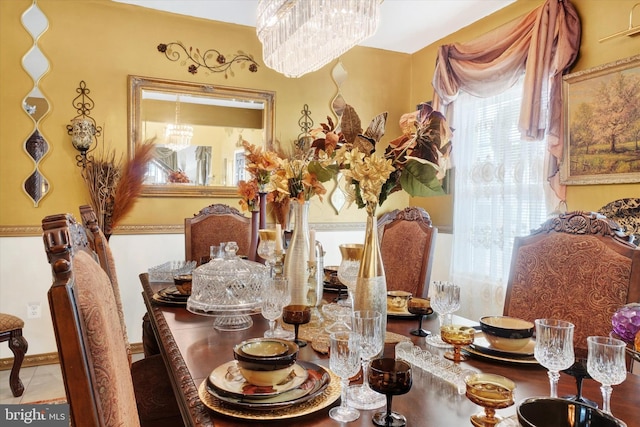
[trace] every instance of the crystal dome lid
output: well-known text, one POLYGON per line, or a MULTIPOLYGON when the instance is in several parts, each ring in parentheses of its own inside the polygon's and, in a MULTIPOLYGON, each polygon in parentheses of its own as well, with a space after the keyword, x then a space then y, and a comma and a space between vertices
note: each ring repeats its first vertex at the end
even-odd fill
POLYGON ((192 293, 187 302, 187 309, 195 313, 208 315, 235 314, 252 314, 259 309, 261 302, 261 292, 263 283, 268 277, 268 269, 261 263, 242 259, 237 255, 238 245, 234 242, 228 242, 225 246, 225 258, 215 258, 193 270, 192 277, 192 293))

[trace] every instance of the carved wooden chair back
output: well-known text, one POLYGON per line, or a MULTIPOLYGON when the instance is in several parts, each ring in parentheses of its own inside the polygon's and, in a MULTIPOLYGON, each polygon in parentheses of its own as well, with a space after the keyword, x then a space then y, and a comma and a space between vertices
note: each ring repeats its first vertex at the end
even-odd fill
POLYGON ((115 300, 117 305, 125 340, 127 344, 127 351, 131 363, 131 350, 127 335, 126 324, 115 264, 115 261, 107 239, 102 230, 99 226, 97 217, 93 208, 89 205, 82 205, 79 208, 81 218, 87 234, 87 239, 91 248, 95 253, 101 266, 108 276, 111 282, 115 300))
POLYGON ((586 337, 592 335, 608 335, 611 330, 611 319, 615 310, 629 302, 640 301, 640 251, 621 231, 616 223, 597 213, 569 212, 550 219, 529 235, 515 238, 503 314, 533 321, 538 318, 557 318, 575 323, 574 344, 577 355, 586 356, 586 337))
POLYGON ((187 261, 195 261, 200 265, 202 258, 208 258, 210 253, 210 246, 219 244, 223 242, 235 241, 239 246, 238 255, 249 255, 251 243, 251 219, 243 215, 236 209, 224 204, 213 204, 204 208, 192 217, 185 219, 185 256, 187 261))
POLYGON ((72 425, 92 426, 120 425, 139 426, 135 397, 124 336, 110 280, 92 252, 82 226, 69 214, 46 216, 42 222, 44 245, 54 278, 53 283, 48 292, 49 301, 67 399, 70 405, 72 425))
POLYGON ((382 215, 378 221, 378 229, 381 253, 387 281, 387 290, 404 290, 417 297, 427 297, 438 229, 433 226, 429 214, 421 207, 409 207, 402 210, 396 210, 382 215))

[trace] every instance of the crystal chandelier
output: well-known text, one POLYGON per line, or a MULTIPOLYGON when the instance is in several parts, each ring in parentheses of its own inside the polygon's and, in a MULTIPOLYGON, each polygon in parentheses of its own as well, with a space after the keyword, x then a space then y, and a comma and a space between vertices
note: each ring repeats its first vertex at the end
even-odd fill
POLYGON ((177 96, 175 115, 175 124, 168 124, 165 129, 165 145, 172 150, 176 152, 188 147, 191 145, 191 140, 193 136, 193 127, 186 125, 180 123, 180 97, 177 96))
POLYGON ((263 46, 263 58, 267 66, 289 77, 299 77, 307 73, 317 70, 375 33, 379 19, 379 0, 258 0, 257 13, 257 35, 263 46))

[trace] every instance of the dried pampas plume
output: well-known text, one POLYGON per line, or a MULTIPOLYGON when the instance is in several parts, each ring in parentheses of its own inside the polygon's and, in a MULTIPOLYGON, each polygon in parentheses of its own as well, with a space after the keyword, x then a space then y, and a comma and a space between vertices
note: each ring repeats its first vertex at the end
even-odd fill
POLYGON ((88 163, 83 171, 82 176, 88 188, 92 207, 96 213, 99 225, 107 237, 111 235, 113 229, 132 209, 140 195, 148 164, 153 158, 155 154, 154 138, 136 145, 133 157, 123 162, 122 157, 117 160, 114 150, 103 151, 88 163))

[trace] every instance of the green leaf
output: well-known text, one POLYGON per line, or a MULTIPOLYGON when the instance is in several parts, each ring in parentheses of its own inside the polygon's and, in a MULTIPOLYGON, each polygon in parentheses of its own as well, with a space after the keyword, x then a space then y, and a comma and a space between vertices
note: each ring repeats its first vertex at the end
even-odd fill
POLYGON ((402 188, 409 194, 414 197, 425 197, 441 195, 445 194, 440 182, 437 178, 437 170, 429 164, 423 164, 414 160, 409 160, 404 168, 400 180, 402 188))
POLYGON ((308 171, 316 175, 319 182, 326 182, 332 179, 335 174, 334 168, 327 168, 323 167, 321 163, 317 161, 311 161, 308 166, 308 171))

